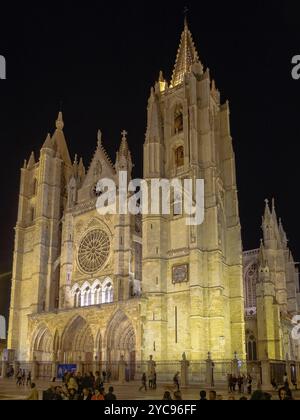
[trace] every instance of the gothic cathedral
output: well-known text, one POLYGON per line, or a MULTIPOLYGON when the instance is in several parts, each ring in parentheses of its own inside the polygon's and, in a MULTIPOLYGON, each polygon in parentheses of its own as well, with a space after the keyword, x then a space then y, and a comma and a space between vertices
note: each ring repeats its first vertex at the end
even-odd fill
POLYGON ((300 298, 298 274, 282 225, 278 222, 274 204, 272 211, 267 202, 263 224, 264 237, 260 249, 243 253, 239 212, 235 160, 230 129, 230 113, 228 101, 222 105, 216 85, 201 63, 188 26, 185 22, 171 83, 164 79, 162 72, 150 95, 148 106, 148 123, 144 148, 144 178, 148 183, 153 179, 205 179, 205 220, 201 226, 187 226, 183 216, 174 212, 170 215, 112 215, 100 216, 96 209, 98 195, 97 182, 102 178, 108 178, 118 184, 120 171, 126 171, 130 181, 133 165, 126 132, 122 136, 116 162, 112 163, 105 150, 100 131, 94 156, 87 171, 81 158, 71 161, 65 137, 63 115, 59 113, 54 134, 48 136, 41 149, 38 160, 32 155, 22 168, 18 218, 16 226, 8 346, 11 357, 20 362, 36 362, 52 371, 53 364, 77 364, 77 368, 84 370, 112 366, 122 358, 132 366, 131 377, 150 356, 160 365, 180 360, 184 352, 190 362, 205 362, 209 356, 216 361, 231 361, 235 354, 242 363, 266 359, 283 360, 300 358, 299 345, 292 338, 292 318, 299 313, 300 298))

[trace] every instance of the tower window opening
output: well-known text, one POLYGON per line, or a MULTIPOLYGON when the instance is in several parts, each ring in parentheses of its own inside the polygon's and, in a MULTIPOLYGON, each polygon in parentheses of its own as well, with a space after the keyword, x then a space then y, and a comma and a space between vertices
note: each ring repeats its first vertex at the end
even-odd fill
POLYGON ((183 110, 181 105, 178 105, 175 110, 174 119, 174 126, 175 134, 179 133, 183 131, 183 110))
POLYGON ((184 148, 183 146, 179 146, 175 151, 175 164, 176 168, 179 168, 184 166, 184 148))

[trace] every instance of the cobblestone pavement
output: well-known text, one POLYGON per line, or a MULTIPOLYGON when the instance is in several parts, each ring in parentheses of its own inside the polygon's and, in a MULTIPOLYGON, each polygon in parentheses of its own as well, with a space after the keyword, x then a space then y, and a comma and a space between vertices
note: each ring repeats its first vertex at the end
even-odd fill
MULTIPOLYGON (((151 390, 139 392, 140 382, 131 382, 131 383, 123 385, 113 383, 115 390, 118 400, 161 400, 165 391, 173 391, 172 385, 159 385, 157 390, 151 390)), ((26 387, 21 386, 21 387, 16 386, 15 380, 0 379, 0 400, 24 400, 29 394, 29 389, 26 387)), ((191 386, 182 390, 182 395, 184 400, 199 400, 199 393, 202 388, 195 386, 191 386)), ((43 391, 50 387, 50 382, 41 381, 37 381, 37 386, 40 392, 40 399, 42 399, 42 391, 43 391)), ((222 395, 224 400, 228 400, 228 392, 224 389, 217 389, 217 394, 222 395)), ((294 393, 294 398, 299 399, 300 401, 300 391, 294 393)), ((277 399, 277 394, 272 392, 273 399, 277 399)), ((234 397, 238 400, 240 396, 237 392, 234 397)), ((106 384, 106 391, 110 385, 106 384)), ((61 385, 58 381, 56 385, 61 385)))

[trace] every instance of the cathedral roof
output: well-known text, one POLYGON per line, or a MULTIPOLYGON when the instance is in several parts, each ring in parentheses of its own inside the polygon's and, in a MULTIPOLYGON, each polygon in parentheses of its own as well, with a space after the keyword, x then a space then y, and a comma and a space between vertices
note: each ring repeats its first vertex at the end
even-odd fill
POLYGON ((173 73, 171 85, 175 87, 183 82, 185 74, 190 72, 193 64, 199 62, 199 58, 198 53, 195 47, 191 32, 190 31, 188 26, 187 19, 185 19, 184 28, 181 37, 180 45, 178 51, 175 65, 173 73))
MULTIPOLYGON (((92 160, 83 184, 83 187, 86 187, 90 185, 93 185, 98 182, 100 178, 104 178, 105 177, 109 178, 114 179, 116 172, 113 164, 104 147, 102 143, 102 135, 99 129, 97 139, 97 147, 92 160)), ((79 167, 82 165, 79 163, 79 167)))

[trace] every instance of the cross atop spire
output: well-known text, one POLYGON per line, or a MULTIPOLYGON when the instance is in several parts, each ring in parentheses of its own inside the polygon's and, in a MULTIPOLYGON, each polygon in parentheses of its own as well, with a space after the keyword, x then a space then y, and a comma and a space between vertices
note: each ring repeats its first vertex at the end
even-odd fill
POLYGON ((183 14, 184 12, 184 23, 186 27, 188 24, 187 18, 189 10, 189 9, 186 5, 184 8, 183 14))
POLYGON ((181 38, 180 45, 178 51, 175 65, 172 78, 172 86, 174 87, 179 85, 183 82, 185 74, 190 72, 191 68, 194 63, 199 62, 199 58, 198 53, 195 47, 192 35, 189 29, 186 15, 188 10, 187 11, 187 7, 184 12, 185 16, 184 23, 184 29, 182 33, 181 38))
POLYGON ((125 130, 124 129, 121 133, 122 137, 122 140, 127 140, 127 138, 128 132, 125 130))

